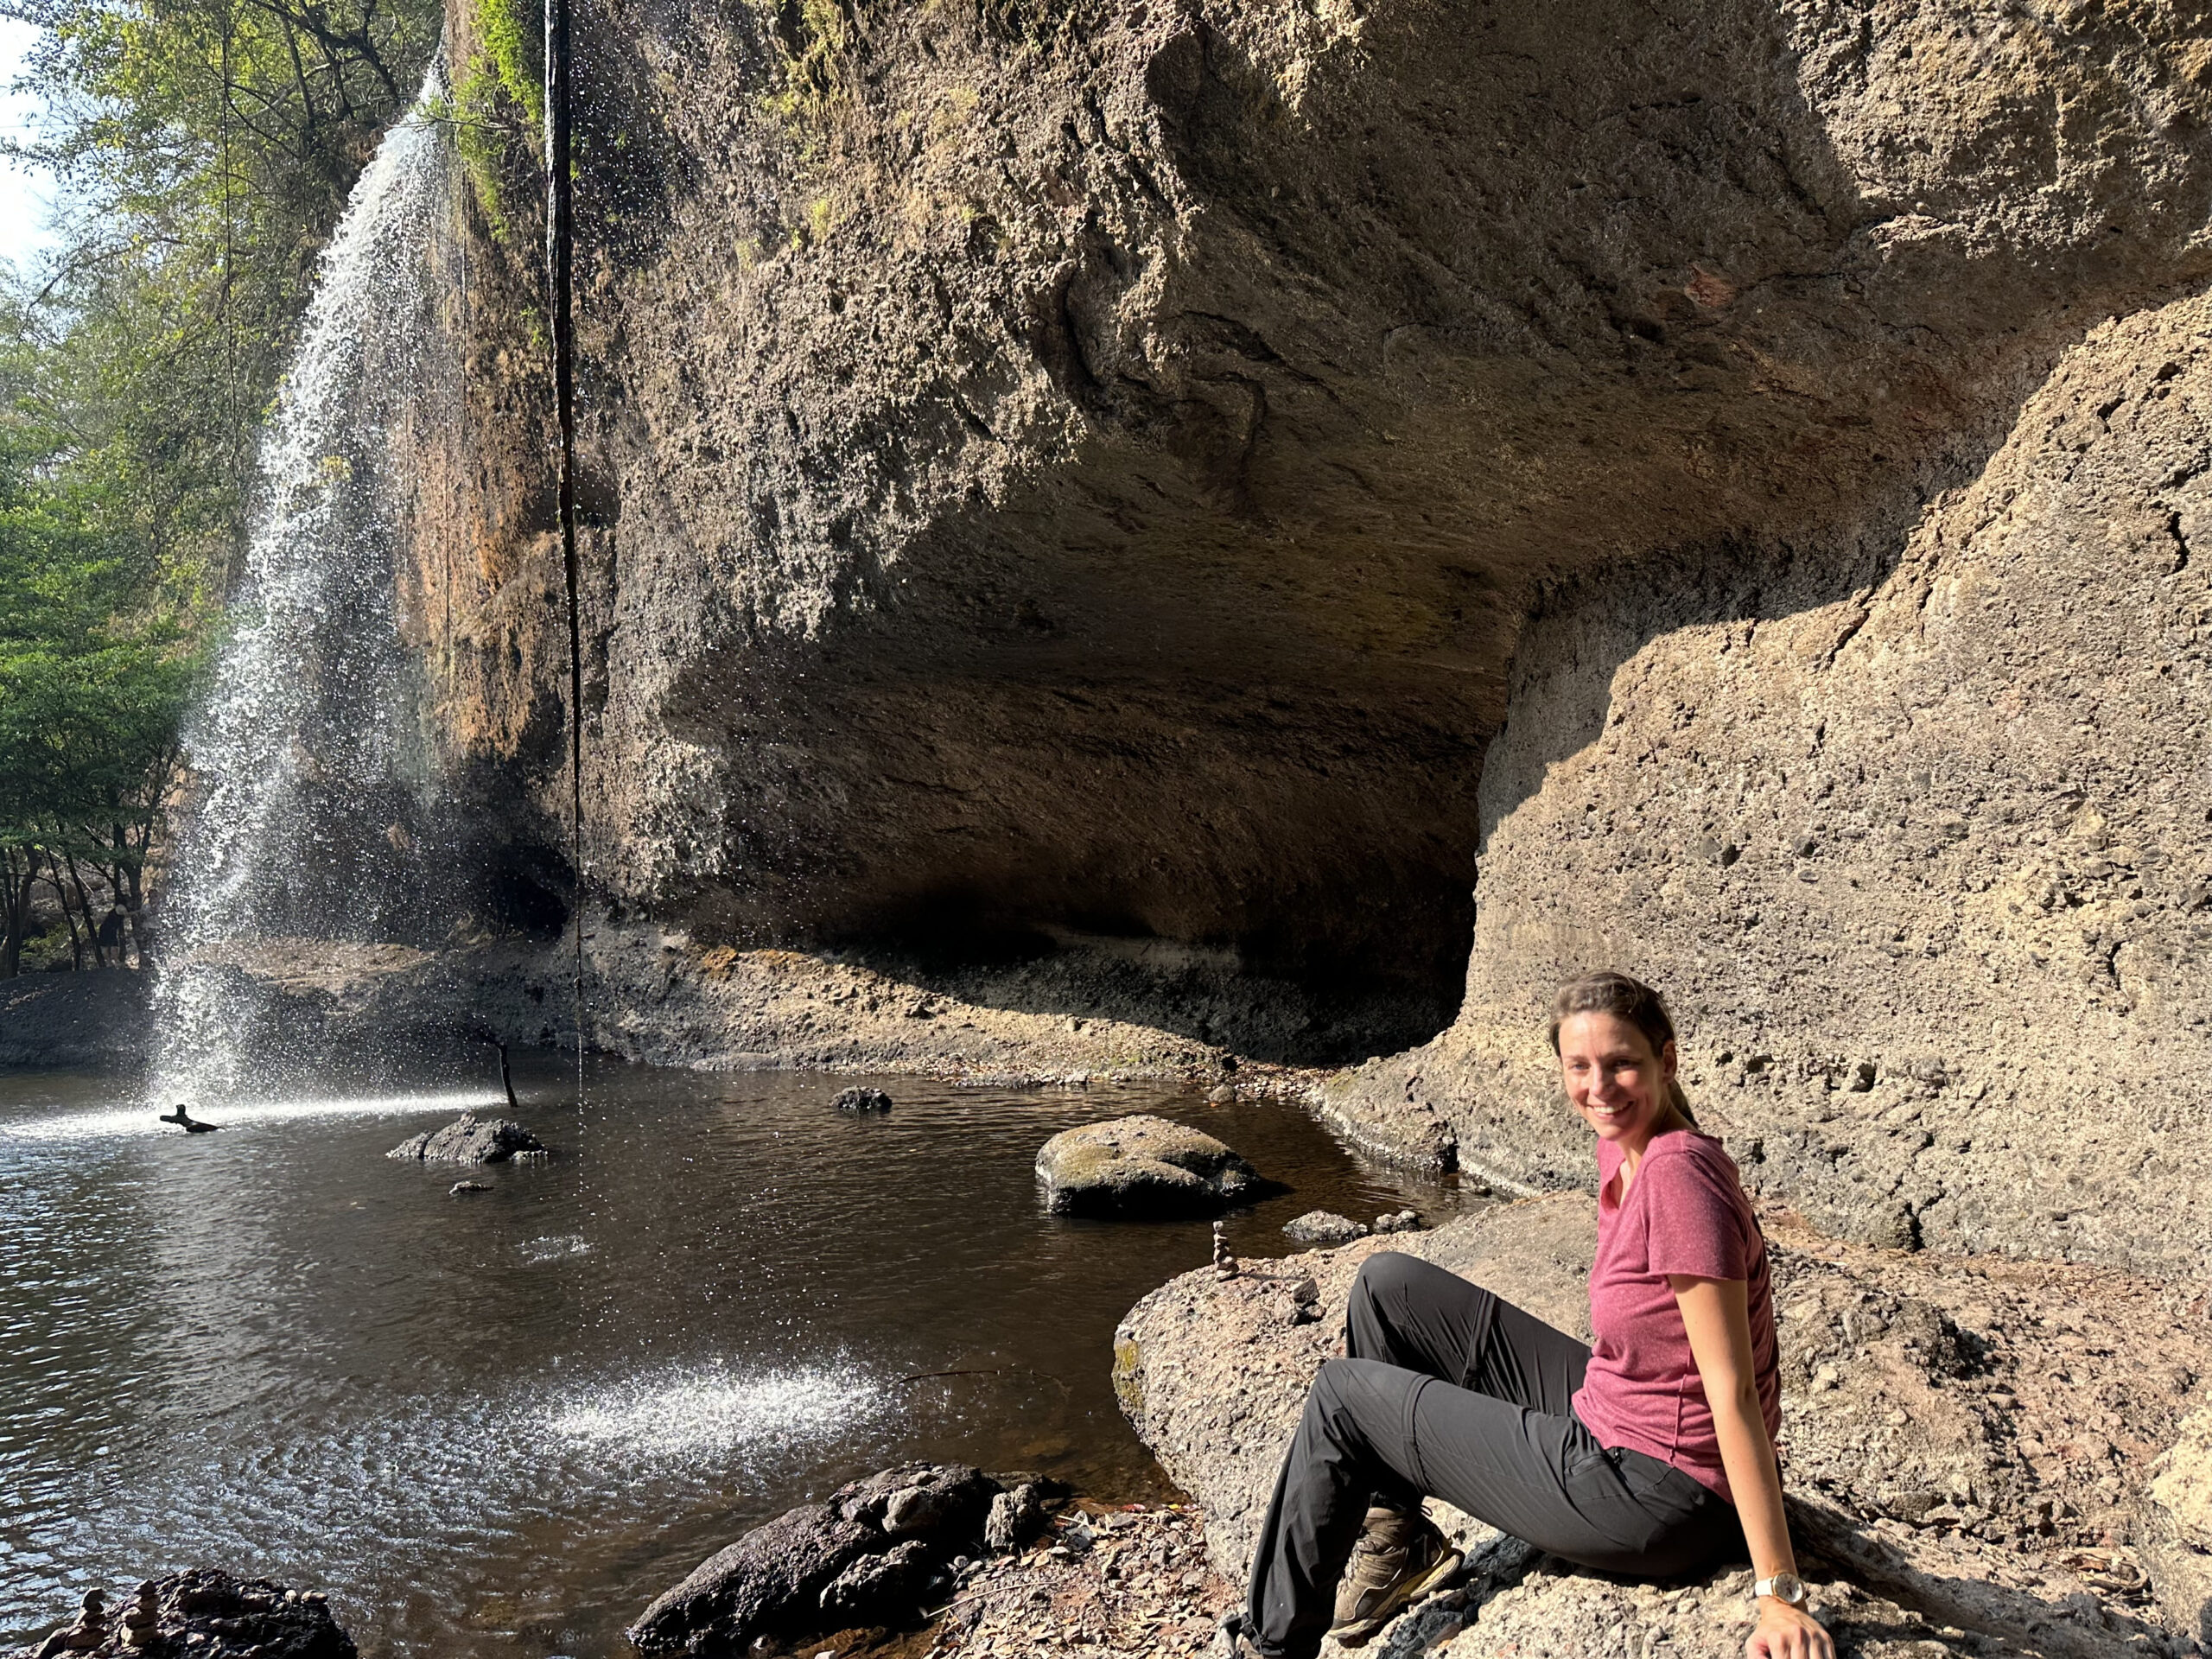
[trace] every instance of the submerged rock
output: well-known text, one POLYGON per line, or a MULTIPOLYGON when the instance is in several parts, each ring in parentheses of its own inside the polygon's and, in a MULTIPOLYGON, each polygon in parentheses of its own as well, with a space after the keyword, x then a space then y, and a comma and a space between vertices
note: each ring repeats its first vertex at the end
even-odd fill
POLYGON ((102 1590, 86 1592, 77 1621, 57 1629, 42 1642, 22 1651, 25 1659, 57 1659, 73 1654, 187 1653, 200 1659, 356 1659, 356 1644, 336 1623, 320 1592, 300 1592, 266 1580, 242 1580, 217 1568, 197 1567, 139 1584, 130 1605, 117 1618, 111 1618, 102 1590))
POLYGON ((760 1637, 795 1639, 861 1624, 904 1624, 917 1617, 957 1556, 979 1554, 994 1502, 1005 1495, 999 1483, 969 1465, 917 1464, 889 1469, 839 1489, 827 1502, 793 1509, 720 1551, 652 1603, 626 1634, 645 1653, 735 1651, 760 1637))
POLYGON ((1065 1131, 1047 1141, 1039 1154, 1035 1170, 1046 1186, 1048 1208, 1056 1215, 1160 1217, 1207 1214, 1259 1197, 1268 1185, 1240 1155, 1212 1136, 1154 1116, 1136 1115, 1065 1131))
POLYGON ((443 1128, 410 1137, 386 1154, 391 1160, 478 1164, 504 1162, 520 1155, 543 1153, 546 1149, 536 1136, 520 1123, 504 1118, 480 1120, 471 1112, 443 1128))
POLYGON ((861 1087, 849 1087, 837 1093, 831 1103, 839 1111, 858 1114, 887 1114, 893 1109, 893 1102, 887 1093, 880 1090, 861 1087))
POLYGON ((1369 1235, 1369 1227, 1337 1213, 1319 1209, 1303 1213, 1283 1226, 1282 1234, 1297 1243, 1325 1247, 1342 1245, 1369 1235))

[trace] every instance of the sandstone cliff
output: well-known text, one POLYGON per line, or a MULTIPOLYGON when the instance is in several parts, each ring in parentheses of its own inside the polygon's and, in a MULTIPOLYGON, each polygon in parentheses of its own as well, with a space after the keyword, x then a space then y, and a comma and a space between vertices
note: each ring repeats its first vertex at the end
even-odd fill
MULTIPOLYGON (((1541 1188, 1586 1179, 1542 1066, 1535 1021, 1557 976, 1603 961, 1651 975, 1681 1004, 1694 1092, 1763 1189, 1849 1237, 2201 1271, 2203 1178, 2181 1149, 2201 1125, 2208 818, 2202 506, 2212 24, 2177 6, 1706 3, 1510 9, 1399 0, 668 9, 607 0, 582 35, 588 884, 634 956, 760 944, 929 954, 956 963, 976 1001, 1036 1017, 1124 1015, 1158 1052, 1338 1060, 1430 1041, 1337 1078, 1328 1107, 1370 1145, 1541 1188)), ((433 741, 525 922, 558 914, 564 626, 547 521, 527 237, 494 238, 479 213, 448 227, 446 385, 406 435, 415 528, 402 590, 433 741)), ((671 1036, 626 1001, 602 1034, 638 1052, 800 1059, 824 1046, 752 1023, 671 1036)))

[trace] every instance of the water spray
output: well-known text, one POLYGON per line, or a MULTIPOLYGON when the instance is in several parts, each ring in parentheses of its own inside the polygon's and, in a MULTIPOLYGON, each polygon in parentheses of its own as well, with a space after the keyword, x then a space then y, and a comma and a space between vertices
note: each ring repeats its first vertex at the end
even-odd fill
POLYGON ((585 887, 582 809, 582 656, 576 523, 575 390, 573 296, 569 0, 545 0, 544 89, 547 267, 555 404, 558 431, 557 511, 563 563, 569 631, 570 804, 573 957, 572 995, 575 1035, 575 1102, 582 1111, 584 1087, 584 965, 582 916, 585 887))

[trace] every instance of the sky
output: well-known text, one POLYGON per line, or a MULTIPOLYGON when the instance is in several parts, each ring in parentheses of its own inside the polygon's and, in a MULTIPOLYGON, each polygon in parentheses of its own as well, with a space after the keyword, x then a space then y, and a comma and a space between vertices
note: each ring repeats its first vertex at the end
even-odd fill
MULTIPOLYGON (((53 185, 48 175, 0 156, 0 257, 22 270, 53 242, 48 226, 53 185)), ((38 35, 35 29, 12 20, 0 19, 0 133, 12 137, 29 136, 40 106, 36 99, 14 92, 14 83, 22 71, 23 59, 38 35)))

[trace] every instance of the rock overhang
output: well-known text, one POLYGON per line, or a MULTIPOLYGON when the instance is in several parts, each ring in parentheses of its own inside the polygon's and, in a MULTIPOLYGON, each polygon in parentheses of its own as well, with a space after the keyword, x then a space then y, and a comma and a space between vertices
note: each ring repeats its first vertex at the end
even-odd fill
MULTIPOLYGON (((825 938, 1071 927, 1230 948, 1285 971, 1451 982, 1469 935, 1478 779, 1529 609, 1575 576, 1660 552, 1804 537, 1896 515, 1986 455, 2055 353, 2094 320, 2203 278, 2202 33, 2154 5, 2037 19, 1969 4, 1871 15, 1769 3, 1550 14, 1501 9, 1077 6, 1019 41, 943 11, 856 10, 830 100, 778 108, 779 48, 750 13, 674 21, 613 4, 592 44, 632 86, 680 43, 696 90, 651 111, 670 209, 639 236, 587 197, 587 441, 599 522, 588 535, 594 874, 626 901, 736 937, 825 938)), ((536 706, 514 683, 553 665, 546 614, 492 614, 442 713, 461 751, 550 791, 546 760, 472 708, 536 706)))

